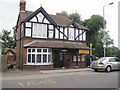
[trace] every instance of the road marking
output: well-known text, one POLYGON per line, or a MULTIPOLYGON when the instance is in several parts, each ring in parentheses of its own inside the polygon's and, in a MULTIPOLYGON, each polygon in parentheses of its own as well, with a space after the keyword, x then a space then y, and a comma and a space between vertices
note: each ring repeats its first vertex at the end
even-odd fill
POLYGON ((43 84, 47 84, 51 83, 55 84, 57 82, 55 80, 51 80, 47 79, 49 80, 36 81, 32 81, 24 82, 17 82, 20 86, 25 87, 23 86, 28 86, 29 87, 30 86, 43 84))
POLYGON ((18 82, 20 86, 21 85, 23 87, 25 86, 23 84, 18 82))
POLYGON ((30 84, 28 81, 27 85, 29 86, 30 84))

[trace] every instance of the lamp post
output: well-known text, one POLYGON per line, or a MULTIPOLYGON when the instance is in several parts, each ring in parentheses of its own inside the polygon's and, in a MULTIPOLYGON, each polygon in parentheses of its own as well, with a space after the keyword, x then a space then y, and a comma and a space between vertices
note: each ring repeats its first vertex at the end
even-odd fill
POLYGON ((113 2, 112 2, 107 5, 103 6, 103 25, 104 37, 104 41, 103 45, 104 49, 104 58, 105 56, 105 52, 106 54, 105 50, 106 46, 105 35, 105 22, 104 17, 105 19, 104 9, 105 7, 113 4, 113 2))

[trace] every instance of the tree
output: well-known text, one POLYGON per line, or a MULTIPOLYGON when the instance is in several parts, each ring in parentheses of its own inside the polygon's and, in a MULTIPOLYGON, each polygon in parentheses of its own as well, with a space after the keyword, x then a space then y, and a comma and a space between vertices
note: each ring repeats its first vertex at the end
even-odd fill
POLYGON ((82 22, 80 14, 76 11, 75 13, 73 13, 69 14, 65 11, 63 11, 61 12, 62 16, 65 16, 70 19, 75 21, 76 22, 80 24, 82 24, 83 20, 82 22))
POLYGON ((7 54, 5 51, 5 48, 15 48, 16 46, 16 31, 15 27, 13 28, 14 32, 13 37, 10 36, 11 32, 12 31, 5 30, 3 29, 1 36, 0 34, 1 44, 2 49, 1 52, 2 50, 2 55, 7 54))
POLYGON ((2 42, 2 47, 5 48, 13 48, 13 37, 10 37, 11 31, 4 30, 3 29, 1 38, 2 42))
MULTIPOLYGON (((90 43, 92 43, 94 47, 92 48, 94 48, 93 51, 93 55, 97 56, 98 57, 103 57, 104 50, 103 52, 104 48, 103 47, 103 43, 104 31, 102 30, 103 28, 103 17, 99 15, 95 15, 91 16, 91 18, 84 21, 83 24, 85 26, 89 28, 90 30, 90 32, 87 32, 87 44, 89 47, 90 43)), ((105 33, 106 39, 105 39, 107 46, 107 48, 111 45, 113 44, 113 40, 111 39, 109 33, 108 35, 108 31, 105 31, 105 33)), ((105 22, 106 24, 106 21, 105 22)))
POLYGON ((67 17, 68 19, 68 13, 66 11, 62 11, 61 14, 63 16, 67 17))

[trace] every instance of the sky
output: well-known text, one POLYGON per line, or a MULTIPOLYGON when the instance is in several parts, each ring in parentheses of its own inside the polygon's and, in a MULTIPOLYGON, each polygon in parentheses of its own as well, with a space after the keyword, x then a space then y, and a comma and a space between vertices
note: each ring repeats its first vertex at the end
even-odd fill
MULTIPOLYGON (((41 5, 45 9, 48 14, 53 14, 59 13, 63 11, 67 11, 69 14, 72 13, 76 12, 76 11, 81 15, 81 19, 83 20, 88 19, 93 15, 99 15, 103 16, 103 6, 107 5, 112 2, 115 3, 106 7, 105 8, 105 20, 107 21, 106 30, 107 31, 109 31, 110 37, 114 40, 114 44, 117 48, 118 46, 118 3, 120 0, 26 0, 26 10, 33 11, 37 10, 41 5)), ((0 0, 0 12, 1 10, 0 17, 0 32, 4 29, 10 31, 16 24, 19 12, 19 4, 20 0, 0 0)))

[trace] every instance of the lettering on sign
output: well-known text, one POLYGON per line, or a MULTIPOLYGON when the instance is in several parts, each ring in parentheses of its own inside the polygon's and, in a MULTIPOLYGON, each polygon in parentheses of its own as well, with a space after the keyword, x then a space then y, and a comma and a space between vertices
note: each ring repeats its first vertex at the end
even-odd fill
POLYGON ((80 50, 79 48, 79 54, 89 54, 89 50, 80 50))

